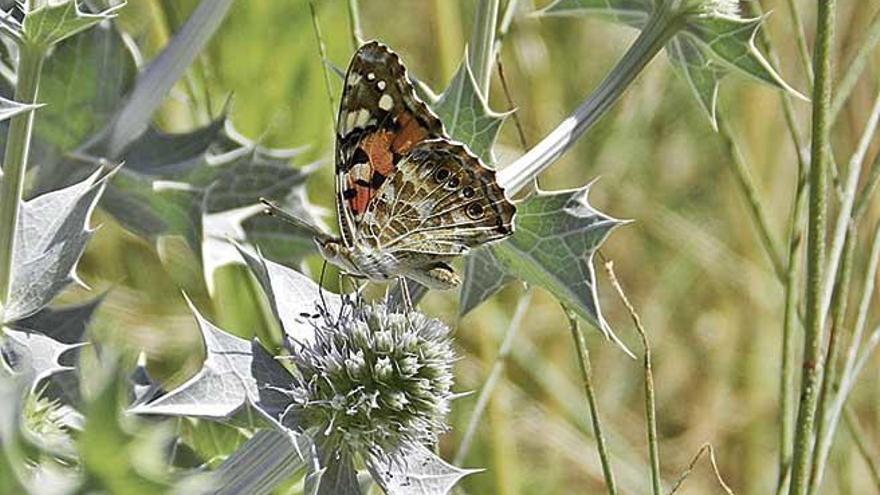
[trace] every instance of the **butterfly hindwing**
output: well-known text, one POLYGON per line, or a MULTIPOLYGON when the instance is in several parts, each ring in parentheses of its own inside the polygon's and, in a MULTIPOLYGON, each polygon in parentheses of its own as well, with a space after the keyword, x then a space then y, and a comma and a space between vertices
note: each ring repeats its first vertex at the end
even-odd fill
POLYGON ((358 238, 372 248, 390 253, 400 260, 424 257, 446 259, 465 253, 470 248, 506 237, 512 232, 515 208, 505 197, 503 189, 496 184, 494 171, 486 167, 462 144, 441 138, 421 142, 399 163, 397 173, 384 183, 368 207, 358 232, 358 238))
POLYGON ((401 159, 421 141, 444 136, 443 125, 437 116, 419 99, 397 54, 379 42, 371 42, 360 47, 353 57, 346 74, 337 122, 336 186, 338 210, 343 241, 350 246, 355 243, 355 236, 362 217, 377 191, 388 178, 394 174, 401 159))

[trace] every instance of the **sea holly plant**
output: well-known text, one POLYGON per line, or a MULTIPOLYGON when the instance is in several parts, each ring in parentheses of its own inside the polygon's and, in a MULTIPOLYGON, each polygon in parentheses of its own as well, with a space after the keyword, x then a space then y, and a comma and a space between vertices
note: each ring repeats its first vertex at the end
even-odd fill
MULTIPOLYGON (((393 312, 383 304, 357 302, 322 289, 301 273, 240 250, 262 287, 286 335, 285 352, 276 358, 257 341, 250 342, 226 333, 194 311, 204 339, 207 354, 202 370, 179 388, 130 410, 135 413, 226 419, 243 408, 253 408, 289 438, 285 453, 292 459, 283 469, 292 474, 306 469, 305 485, 307 493, 347 495, 362 493, 357 477, 356 462, 364 465, 376 483, 389 495, 444 495, 468 472, 447 464, 429 449, 446 429, 445 420, 453 395, 452 365, 455 359, 447 325, 414 311, 406 313, 393 312)), ((279 448, 265 438, 261 452, 279 448)), ((260 469, 239 476, 255 478, 264 474, 260 469)))

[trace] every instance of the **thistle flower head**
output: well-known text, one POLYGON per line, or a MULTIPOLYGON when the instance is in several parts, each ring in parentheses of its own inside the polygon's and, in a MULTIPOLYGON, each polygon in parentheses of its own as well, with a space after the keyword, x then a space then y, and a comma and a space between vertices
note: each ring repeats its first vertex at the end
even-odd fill
POLYGON ((317 430, 356 449, 376 449, 389 450, 404 442, 433 443, 446 428, 444 419, 449 409, 453 379, 451 370, 454 355, 449 338, 449 328, 439 320, 430 319, 418 312, 400 313, 391 312, 383 305, 355 305, 347 304, 338 318, 331 316, 316 319, 315 340, 292 352, 291 359, 297 370, 289 413, 294 415, 301 428, 317 430))

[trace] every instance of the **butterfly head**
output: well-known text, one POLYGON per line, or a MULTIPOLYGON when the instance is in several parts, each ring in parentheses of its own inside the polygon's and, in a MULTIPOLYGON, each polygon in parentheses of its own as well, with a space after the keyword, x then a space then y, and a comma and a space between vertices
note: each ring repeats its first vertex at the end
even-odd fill
POLYGON ((340 240, 335 238, 316 238, 315 242, 320 253, 324 259, 336 266, 348 271, 357 272, 357 270, 350 258, 350 251, 348 247, 344 246, 340 240))

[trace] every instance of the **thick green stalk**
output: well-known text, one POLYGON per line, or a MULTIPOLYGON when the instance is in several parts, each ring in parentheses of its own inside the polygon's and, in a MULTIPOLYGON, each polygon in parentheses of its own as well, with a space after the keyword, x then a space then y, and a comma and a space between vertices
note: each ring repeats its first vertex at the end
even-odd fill
POLYGON ((831 83, 831 64, 835 0, 818 0, 817 31, 814 56, 815 66, 815 78, 813 98, 812 133, 809 206, 805 344, 803 350, 801 393, 797 420, 790 489, 790 495, 805 495, 808 487, 810 458, 819 382, 822 370, 822 350, 824 322, 822 318, 822 287, 825 252, 827 185, 827 172, 830 160, 829 146, 831 83))
POLYGON ((482 96, 487 99, 491 80, 492 66, 494 62, 494 44, 499 8, 499 0, 479 0, 475 12, 474 24, 469 49, 469 63, 477 85, 482 96))
POLYGON ((513 163, 498 172, 498 182, 512 195, 531 184, 533 180, 559 158, 585 133, 608 112, 637 76, 675 34, 679 32, 686 21, 686 15, 665 2, 661 2, 638 37, 611 72, 575 111, 536 145, 513 163))
MULTIPOLYGON (((34 118, 34 110, 30 110, 12 118, 8 135, 3 166, 3 177, 0 186, 0 301, 4 306, 10 295, 12 279, 12 262, 19 208, 22 199, 34 118)), ((23 44, 20 49, 15 94, 15 100, 21 103, 34 104, 37 97, 40 75, 45 53, 42 48, 28 46, 23 44)), ((0 321, 2 321, 2 310, 0 310, 0 321)))
POLYGON ((566 311, 569 319, 569 323, 577 354, 584 387, 588 402, 594 435, 606 485, 609 495, 614 495, 618 493, 604 434, 593 387, 591 366, 584 336, 576 315, 570 312, 566 311))

